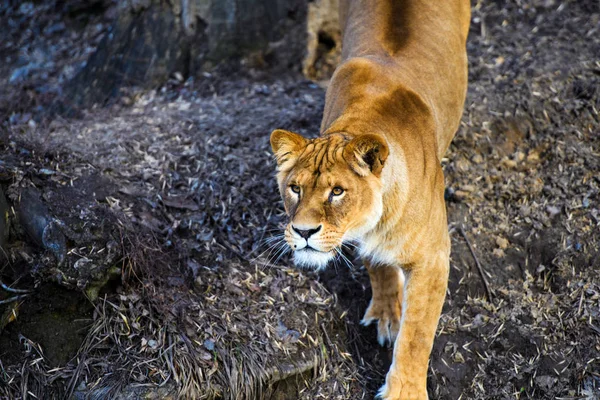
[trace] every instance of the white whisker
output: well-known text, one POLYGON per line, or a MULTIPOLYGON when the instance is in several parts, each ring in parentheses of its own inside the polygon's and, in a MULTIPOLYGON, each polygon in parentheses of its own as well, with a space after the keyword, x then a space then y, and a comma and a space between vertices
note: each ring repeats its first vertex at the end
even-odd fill
POLYGON ((271 243, 267 248, 266 250, 265 250, 253 259, 252 261, 255 261, 259 259, 267 253, 268 254, 266 258, 269 259, 273 251, 278 250, 283 244, 288 245, 282 237, 279 238, 268 238, 270 239, 274 239, 270 241, 271 243))
POLYGON ((353 267, 353 265, 349 259, 344 255, 342 250, 341 249, 336 247, 335 250, 335 251, 339 256, 345 263, 351 270, 353 267))
POLYGON ((267 238, 266 237, 263 241, 265 244, 270 243, 274 241, 283 239, 284 237, 284 235, 282 234, 280 235, 278 235, 267 238))
POLYGON ((272 263, 276 265, 283 256, 289 251, 290 251, 290 248, 286 242, 285 245, 282 249, 278 251, 279 254, 276 259, 276 260, 272 263))

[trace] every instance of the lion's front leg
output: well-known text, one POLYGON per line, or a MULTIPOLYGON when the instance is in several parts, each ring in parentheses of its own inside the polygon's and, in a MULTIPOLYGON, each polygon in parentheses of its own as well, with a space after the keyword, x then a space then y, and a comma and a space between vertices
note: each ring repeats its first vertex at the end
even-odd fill
POLYGON ((378 395, 383 400, 428 400, 426 382, 429 358, 433 343, 446 292, 449 268, 449 257, 447 251, 441 251, 427 262, 413 265, 407 271, 406 282, 404 294, 405 298, 402 323, 399 335, 394 347, 393 361, 386 378, 386 383, 381 389, 378 395))
POLYGON ((364 260, 364 264, 369 274, 372 290, 372 299, 360 324, 367 326, 376 320, 378 321, 378 342, 383 346, 387 343, 391 345, 393 344, 399 332, 402 308, 402 298, 404 286, 404 276, 400 268, 392 266, 382 265, 371 265, 368 260, 364 260))

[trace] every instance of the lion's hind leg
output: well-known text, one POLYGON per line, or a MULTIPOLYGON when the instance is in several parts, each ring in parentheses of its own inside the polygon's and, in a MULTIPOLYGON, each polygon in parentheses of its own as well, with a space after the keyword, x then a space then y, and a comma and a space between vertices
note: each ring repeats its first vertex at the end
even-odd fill
POLYGON ((365 327, 377 320, 378 337, 378 341, 383 347, 387 342, 388 346, 393 344, 399 332, 402 312, 402 300, 404 284, 404 276, 400 268, 386 265, 371 265, 367 260, 363 260, 368 272, 372 288, 372 298, 370 303, 361 322, 365 327))

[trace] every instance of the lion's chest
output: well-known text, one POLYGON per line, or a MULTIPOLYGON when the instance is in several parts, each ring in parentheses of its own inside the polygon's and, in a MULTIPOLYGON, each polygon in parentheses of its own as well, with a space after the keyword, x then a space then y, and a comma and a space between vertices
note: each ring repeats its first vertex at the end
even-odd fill
POLYGON ((381 264, 394 265, 403 264, 407 262, 406 244, 408 239, 403 234, 389 233, 383 234, 379 232, 375 231, 367 234, 362 238, 360 245, 360 253, 361 257, 369 259, 373 264, 381 264))

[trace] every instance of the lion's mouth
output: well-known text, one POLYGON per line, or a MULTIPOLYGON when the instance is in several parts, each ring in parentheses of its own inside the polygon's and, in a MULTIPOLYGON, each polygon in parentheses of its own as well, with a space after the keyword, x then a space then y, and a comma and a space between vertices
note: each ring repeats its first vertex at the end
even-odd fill
POLYGON ((294 258, 296 265, 303 267, 313 268, 318 270, 324 268, 328 263, 331 260, 335 257, 334 251, 321 251, 309 246, 304 247, 304 248, 294 251, 294 258))
POLYGON ((320 250, 316 248, 309 245, 307 245, 307 246, 301 249, 295 250, 296 253, 303 253, 307 255, 323 256, 324 255, 334 255, 336 254, 335 249, 329 250, 320 250))
POLYGON ((315 248, 307 244, 306 247, 303 248, 296 251, 306 251, 310 252, 325 253, 329 253, 326 251, 322 251, 315 248))

